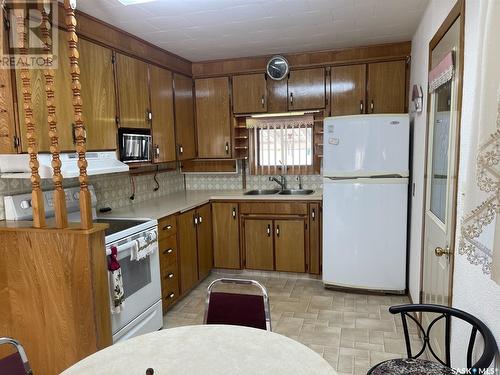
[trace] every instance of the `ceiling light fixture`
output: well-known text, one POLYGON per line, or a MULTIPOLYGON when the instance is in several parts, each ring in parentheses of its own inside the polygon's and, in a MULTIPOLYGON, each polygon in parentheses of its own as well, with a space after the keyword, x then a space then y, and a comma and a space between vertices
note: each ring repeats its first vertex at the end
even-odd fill
POLYGON ((155 1, 156 0, 118 0, 120 3, 126 6, 130 5, 134 5, 144 3, 155 1))

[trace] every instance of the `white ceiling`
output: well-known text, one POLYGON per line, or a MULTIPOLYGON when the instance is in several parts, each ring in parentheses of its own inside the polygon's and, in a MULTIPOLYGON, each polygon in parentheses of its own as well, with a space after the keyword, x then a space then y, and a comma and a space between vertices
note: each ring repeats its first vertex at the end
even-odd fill
POLYGON ((158 0, 147 3, 125 6, 115 0, 79 0, 76 5, 78 9, 189 60, 194 61, 272 54, 322 50, 411 40, 413 34, 429 0, 158 0))

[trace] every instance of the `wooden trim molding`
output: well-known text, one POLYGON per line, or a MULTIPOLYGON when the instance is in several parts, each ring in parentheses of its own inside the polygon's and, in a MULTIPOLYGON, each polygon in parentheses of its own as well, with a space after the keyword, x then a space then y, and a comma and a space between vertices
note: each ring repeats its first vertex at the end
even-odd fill
MULTIPOLYGON (((301 69, 305 68, 360 63, 405 59, 409 57, 411 53, 411 41, 404 42, 334 50, 289 54, 284 55, 292 69, 301 69)), ((194 62, 192 65, 192 75, 196 78, 224 75, 230 75, 244 73, 257 73, 264 72, 267 62, 271 55, 259 56, 229 59, 194 62)))
MULTIPOLYGON (((191 76, 191 63, 190 61, 154 45, 131 34, 107 23, 91 16, 83 12, 76 10, 75 12, 78 23, 76 30, 78 36, 104 46, 109 47, 123 53, 181 74, 191 76)), ((58 15, 59 27, 66 29, 64 24, 65 16, 64 6, 59 2, 59 11, 58 15)))

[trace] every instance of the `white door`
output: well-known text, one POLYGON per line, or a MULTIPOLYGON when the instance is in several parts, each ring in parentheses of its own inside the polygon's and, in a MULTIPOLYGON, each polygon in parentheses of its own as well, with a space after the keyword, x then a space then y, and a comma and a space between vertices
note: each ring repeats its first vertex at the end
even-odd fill
POLYGON ((407 203, 408 178, 365 178, 345 180, 333 180, 325 178, 323 194, 323 282, 328 285, 354 288, 400 292, 405 291, 406 281, 406 263, 407 203))
POLYGON ((323 166, 323 173, 324 177, 392 175, 408 176, 408 170, 409 122, 407 114, 396 114, 394 115, 362 115, 333 117, 325 119, 324 129, 323 166))
MULTIPOLYGON (((428 136, 426 196, 425 219, 423 277, 421 303, 439 304, 447 306, 451 304, 451 292, 453 268, 453 248, 455 232, 457 161, 457 151, 459 116, 459 111, 457 107, 458 91, 458 74, 429 95, 429 127, 428 136)), ((460 19, 458 19, 432 51, 431 60, 431 68, 437 65, 447 53, 453 50, 458 55, 460 32, 460 19)), ((444 348, 444 322, 442 319, 436 326, 430 344, 440 357, 443 358, 444 348)), ((423 314, 422 319, 426 326, 436 317, 431 314, 423 314)), ((459 59, 455 57, 455 62, 458 63, 459 59)))

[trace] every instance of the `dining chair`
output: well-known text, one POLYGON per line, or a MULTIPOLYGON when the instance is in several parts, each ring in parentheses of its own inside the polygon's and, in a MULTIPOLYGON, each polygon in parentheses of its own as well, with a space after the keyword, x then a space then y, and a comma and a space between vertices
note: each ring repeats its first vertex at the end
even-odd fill
POLYGON ((470 314, 461 310, 441 305, 427 304, 407 304, 389 307, 389 311, 393 314, 400 314, 401 316, 407 354, 407 358, 392 359, 379 363, 370 369, 367 375, 395 374, 459 374, 451 366, 450 342, 451 338, 451 318, 457 318, 467 323, 471 328, 466 356, 467 374, 479 374, 490 366, 497 351, 497 346, 494 336, 487 326, 477 318, 470 314), (432 345, 430 339, 432 330, 440 319, 444 319, 444 359, 439 357, 432 345), (413 351, 409 334, 407 317, 416 324, 423 341, 422 347, 418 351, 413 351), (484 342, 483 350, 479 359, 473 364, 472 356, 478 330, 484 342), (422 313, 422 312, 439 314, 429 324, 425 329, 412 313, 422 313), (425 352, 426 348, 435 361, 426 360, 419 357, 425 352))
POLYGON ((25 351, 22 345, 16 340, 12 338, 8 337, 0 337, 0 345, 9 344, 15 347, 16 352, 5 357, 0 360, 0 374, 19 375, 32 375, 32 370, 29 364, 27 356, 25 351))
POLYGON ((271 322, 268 292, 262 284, 254 280, 226 278, 215 279, 208 287, 207 292, 204 319, 205 324, 218 324, 241 325, 271 331, 271 322), (214 287, 221 284, 234 284, 239 285, 254 286, 260 289, 262 295, 221 292, 213 291, 214 287))

